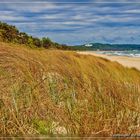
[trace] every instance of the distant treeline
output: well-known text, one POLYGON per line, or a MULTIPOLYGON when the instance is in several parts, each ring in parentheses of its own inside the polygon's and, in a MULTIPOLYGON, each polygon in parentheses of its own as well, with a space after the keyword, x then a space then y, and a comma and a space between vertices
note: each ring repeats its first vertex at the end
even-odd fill
POLYGON ((89 44, 93 46, 87 47, 84 45, 80 46, 87 49, 85 50, 94 50, 109 51, 118 51, 133 50, 140 50, 140 45, 138 44, 107 44, 95 43, 91 43, 89 44))
POLYGON ((15 43, 29 45, 27 46, 34 47, 41 48, 41 47, 49 49, 53 48, 58 49, 70 50, 73 49, 72 47, 54 42, 50 39, 47 37, 39 38, 31 36, 23 32, 21 32, 14 26, 10 25, 6 23, 0 22, 0 40, 4 42, 10 42, 15 43))

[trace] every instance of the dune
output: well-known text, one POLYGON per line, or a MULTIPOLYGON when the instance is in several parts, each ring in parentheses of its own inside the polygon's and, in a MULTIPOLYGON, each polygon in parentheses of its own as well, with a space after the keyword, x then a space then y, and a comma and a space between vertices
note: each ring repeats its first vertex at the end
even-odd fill
POLYGON ((124 67, 116 62, 112 62, 104 58, 100 58, 95 56, 82 55, 75 52, 69 51, 38 49, 30 48, 26 46, 16 45, 0 42, 0 119, 0 135, 3 136, 67 136, 112 136, 116 134, 136 134, 140 132, 139 124, 140 120, 140 72, 137 70, 124 67))

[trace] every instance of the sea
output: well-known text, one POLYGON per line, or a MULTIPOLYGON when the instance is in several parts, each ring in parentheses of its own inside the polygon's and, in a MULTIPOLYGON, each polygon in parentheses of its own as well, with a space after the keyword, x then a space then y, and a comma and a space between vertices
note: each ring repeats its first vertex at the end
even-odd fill
POLYGON ((104 54, 114 56, 121 56, 134 57, 140 57, 140 50, 131 50, 127 51, 99 51, 96 53, 100 54, 104 54))

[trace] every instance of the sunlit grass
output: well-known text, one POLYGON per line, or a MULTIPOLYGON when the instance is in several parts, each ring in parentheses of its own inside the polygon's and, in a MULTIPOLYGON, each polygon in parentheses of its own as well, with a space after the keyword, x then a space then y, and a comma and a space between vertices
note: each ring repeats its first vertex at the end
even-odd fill
POLYGON ((47 50, 42 49, 38 50, 10 44, 0 43, 0 111, 0 132, 1 136, 9 135, 16 136, 51 135, 59 135, 66 136, 64 135, 89 136, 111 136, 114 134, 138 134, 140 130, 140 72, 132 67, 132 69, 126 68, 116 62, 111 62, 105 59, 92 56, 82 55, 72 52, 67 51, 47 50))

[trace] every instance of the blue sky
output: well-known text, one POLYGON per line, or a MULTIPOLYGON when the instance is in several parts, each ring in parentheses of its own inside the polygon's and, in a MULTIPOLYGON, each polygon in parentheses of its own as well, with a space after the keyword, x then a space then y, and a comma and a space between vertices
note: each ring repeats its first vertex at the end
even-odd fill
POLYGON ((0 4, 0 21, 6 22, 10 24, 15 25, 20 29, 20 31, 26 32, 33 36, 40 37, 46 36, 57 42, 65 44, 81 44, 90 42, 113 43, 125 43, 125 44, 129 43, 140 44, 140 0, 124 0, 68 0, 24 0, 24 2, 20 0, 3 0, 0 4))

